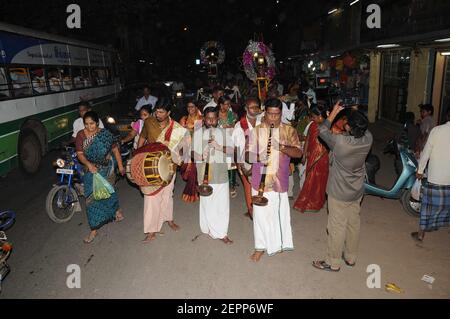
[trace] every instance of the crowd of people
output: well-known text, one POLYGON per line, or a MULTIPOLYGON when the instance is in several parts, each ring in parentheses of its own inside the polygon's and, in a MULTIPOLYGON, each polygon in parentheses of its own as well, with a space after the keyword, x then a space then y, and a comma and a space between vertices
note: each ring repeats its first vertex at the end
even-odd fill
MULTIPOLYGON (((247 95, 242 105, 233 105, 231 98, 224 94, 225 90, 219 86, 213 87, 212 100, 207 104, 191 99, 186 104, 186 115, 177 122, 171 118, 172 101, 169 97, 151 97, 148 86, 144 90, 144 96, 137 102, 136 109, 139 113, 139 120, 133 123, 131 133, 120 141, 124 143, 134 140, 135 155, 147 145, 169 149, 174 163, 180 168, 180 174, 185 183, 182 200, 191 203, 199 201, 199 225, 202 233, 228 244, 233 243, 228 234, 230 200, 237 196, 238 176, 242 184, 245 200, 245 214, 253 221, 254 251, 250 259, 256 262, 265 254, 270 255, 293 249, 290 199, 294 200, 294 173, 299 173, 298 194, 292 208, 302 213, 318 213, 328 202, 327 249, 326 258, 314 261, 312 266, 325 271, 339 271, 342 262, 351 267, 356 264, 360 230, 360 215, 366 172, 365 161, 372 147, 373 137, 369 131, 367 117, 356 107, 345 107, 339 102, 331 108, 324 102, 316 98, 313 90, 308 86, 302 89, 297 84, 289 88, 286 95, 282 85, 275 81, 269 90, 267 99, 262 103, 256 95, 247 95), (208 196, 200 196, 199 187, 205 184, 209 185, 213 192, 208 196)), ((435 129, 429 115, 434 111, 426 105, 421 107, 422 117, 419 128, 409 122, 405 125, 404 134, 421 160, 417 176, 421 180, 428 162, 428 181, 423 188, 428 195, 424 197, 420 231, 413 234, 414 239, 423 240, 425 230, 450 225, 449 200, 450 184, 449 177, 436 171, 448 171, 449 151, 444 144, 449 135, 448 129, 450 122, 435 129)), ((96 201, 89 198, 92 192, 91 175, 98 172, 110 181, 114 173, 113 165, 117 165, 119 173, 124 174, 124 166, 118 152, 118 143, 113 141, 111 134, 101 128, 98 116, 85 105, 80 105, 80 114, 86 127, 80 130, 80 122, 74 135, 78 157, 86 169, 85 190, 88 201, 87 211, 91 232, 85 239, 86 244, 92 242, 101 226, 113 220, 120 221, 123 217, 116 195, 106 200, 96 201)), ((180 227, 174 222, 173 193, 176 177, 176 173, 170 182, 158 192, 144 195, 144 243, 153 242, 165 222, 175 231, 180 227)))

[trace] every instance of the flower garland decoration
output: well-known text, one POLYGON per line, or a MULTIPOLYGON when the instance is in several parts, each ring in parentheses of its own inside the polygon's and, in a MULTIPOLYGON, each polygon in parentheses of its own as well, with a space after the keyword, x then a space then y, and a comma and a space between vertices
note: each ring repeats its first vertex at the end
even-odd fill
POLYGON ((207 51, 211 49, 216 49, 218 53, 217 61, 216 64, 222 64, 225 60, 225 51, 224 47, 220 42, 216 41, 206 41, 201 48, 200 53, 200 57, 202 64, 210 64, 210 60, 209 60, 207 55, 207 51))
POLYGON ((254 61, 256 52, 258 56, 264 56, 267 66, 265 72, 265 77, 271 80, 275 77, 276 71, 275 58, 270 48, 262 42, 258 42, 250 40, 249 44, 243 54, 243 64, 244 70, 248 78, 254 82, 257 80, 257 72, 256 67, 254 61))

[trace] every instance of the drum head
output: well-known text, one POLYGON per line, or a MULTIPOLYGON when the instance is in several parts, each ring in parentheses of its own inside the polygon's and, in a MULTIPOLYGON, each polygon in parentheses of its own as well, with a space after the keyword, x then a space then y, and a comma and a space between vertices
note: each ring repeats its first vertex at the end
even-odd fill
POLYGON ((167 154, 165 154, 161 156, 159 160, 158 167, 160 178, 164 181, 168 183, 170 183, 173 177, 174 173, 173 168, 173 164, 171 160, 167 154))

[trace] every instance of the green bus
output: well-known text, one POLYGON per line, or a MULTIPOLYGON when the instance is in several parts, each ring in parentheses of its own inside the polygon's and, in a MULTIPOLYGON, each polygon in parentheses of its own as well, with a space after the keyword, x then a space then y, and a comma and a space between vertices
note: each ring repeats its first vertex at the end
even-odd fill
POLYGON ((78 117, 77 106, 80 101, 89 101, 95 110, 101 115, 108 113, 121 90, 118 73, 119 54, 110 48, 44 33, 9 24, 0 23, 0 176, 4 176, 13 168, 20 165, 26 173, 36 173, 39 169, 42 156, 50 149, 71 136, 73 121, 78 117))

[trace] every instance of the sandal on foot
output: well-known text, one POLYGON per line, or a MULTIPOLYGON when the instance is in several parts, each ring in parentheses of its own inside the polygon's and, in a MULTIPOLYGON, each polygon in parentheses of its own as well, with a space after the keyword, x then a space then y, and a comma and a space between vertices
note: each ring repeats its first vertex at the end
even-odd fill
POLYGON ((345 257, 344 258, 344 254, 342 254, 342 260, 344 260, 345 264, 349 267, 354 267, 356 264, 356 262, 351 263, 347 261, 345 257))
POLYGON ((350 267, 354 267, 356 264, 356 262, 352 263, 349 263, 348 261, 344 259, 345 264, 350 267))
POLYGON ((419 232, 413 232, 412 234, 411 232, 411 237, 415 240, 421 242, 423 241, 423 237, 419 236, 419 232))
POLYGON ((314 267, 318 269, 327 271, 336 272, 340 271, 340 268, 336 269, 334 269, 324 261, 315 261, 312 263, 313 267, 314 267))
POLYGON ((85 244, 89 244, 93 242, 93 241, 97 235, 89 235, 83 239, 83 241, 85 244))
POLYGON ((118 217, 117 214, 118 216, 117 212, 114 220, 115 222, 119 222, 123 220, 124 220, 125 217, 123 215, 121 211, 118 217))

